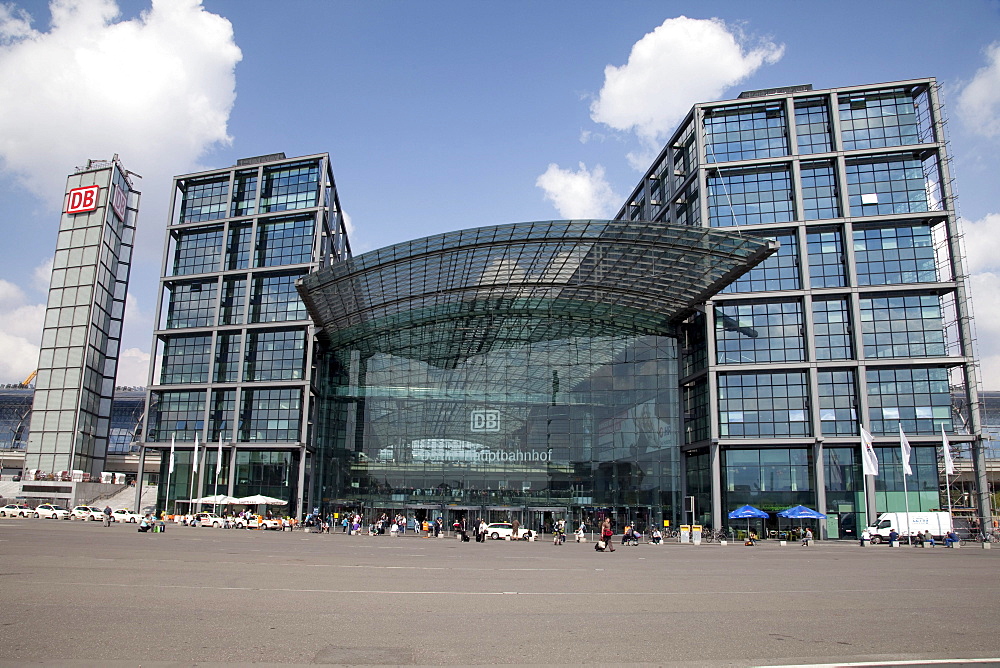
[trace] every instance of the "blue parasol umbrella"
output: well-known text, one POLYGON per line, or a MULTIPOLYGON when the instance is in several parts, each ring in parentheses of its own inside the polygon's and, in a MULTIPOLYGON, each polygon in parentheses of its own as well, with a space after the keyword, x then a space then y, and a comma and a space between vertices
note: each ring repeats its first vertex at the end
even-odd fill
MULTIPOLYGON (((799 505, 782 510, 776 514, 780 517, 795 519, 824 519, 828 516, 824 514, 801 505, 799 505)), ((780 531, 780 521, 779 519, 779 533, 780 531)))
POLYGON ((824 514, 801 505, 788 508, 777 513, 778 516, 787 518, 798 519, 824 519, 828 516, 824 514))
POLYGON ((770 517, 768 513, 750 505, 745 505, 729 513, 728 516, 731 519, 747 519, 747 533, 750 534, 750 518, 765 518, 770 517))

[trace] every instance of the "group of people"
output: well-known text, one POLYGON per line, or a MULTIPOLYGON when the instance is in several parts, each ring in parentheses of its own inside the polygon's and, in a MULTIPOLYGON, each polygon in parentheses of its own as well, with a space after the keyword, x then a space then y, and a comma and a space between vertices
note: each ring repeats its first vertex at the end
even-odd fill
MULTIPOLYGON (((912 535, 902 536, 895 528, 891 528, 888 536, 888 540, 891 545, 896 545, 901 538, 908 538, 911 546, 918 547, 928 546, 932 547, 936 547, 936 540, 929 530, 922 532, 916 531, 912 535)), ((951 530, 946 533, 944 537, 944 542, 946 547, 951 547, 961 540, 955 531, 951 530)), ((865 528, 861 533, 859 537, 859 545, 864 548, 867 543, 871 542, 873 534, 869 528, 865 528)))

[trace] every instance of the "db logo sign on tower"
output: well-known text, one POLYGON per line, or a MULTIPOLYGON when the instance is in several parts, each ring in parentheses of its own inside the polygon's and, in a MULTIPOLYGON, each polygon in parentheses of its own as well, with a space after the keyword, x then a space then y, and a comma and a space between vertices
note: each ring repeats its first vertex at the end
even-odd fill
POLYGON ((96 185, 91 185, 70 190, 67 197, 67 203, 66 214, 73 214, 95 210, 98 206, 98 199, 100 186, 96 185))

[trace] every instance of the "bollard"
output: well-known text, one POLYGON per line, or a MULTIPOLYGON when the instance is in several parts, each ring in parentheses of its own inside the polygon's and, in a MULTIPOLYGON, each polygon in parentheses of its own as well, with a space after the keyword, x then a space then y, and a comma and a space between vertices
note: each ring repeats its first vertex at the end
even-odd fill
POLYGON ((982 548, 985 549, 991 549, 991 543, 989 542, 984 541, 982 544, 982 548))
POLYGON ((785 546, 787 545, 787 541, 785 540, 780 540, 779 542, 779 546, 785 546))
POLYGON ((726 540, 720 540, 719 542, 720 546, 724 547, 728 544, 726 540))

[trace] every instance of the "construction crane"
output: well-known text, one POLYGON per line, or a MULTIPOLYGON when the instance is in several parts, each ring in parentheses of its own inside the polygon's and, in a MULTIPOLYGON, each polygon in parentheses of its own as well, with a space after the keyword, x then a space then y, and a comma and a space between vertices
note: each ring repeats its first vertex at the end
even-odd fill
POLYGON ((31 372, 25 380, 21 383, 23 386, 27 386, 32 380, 34 380, 37 374, 37 369, 31 372))

